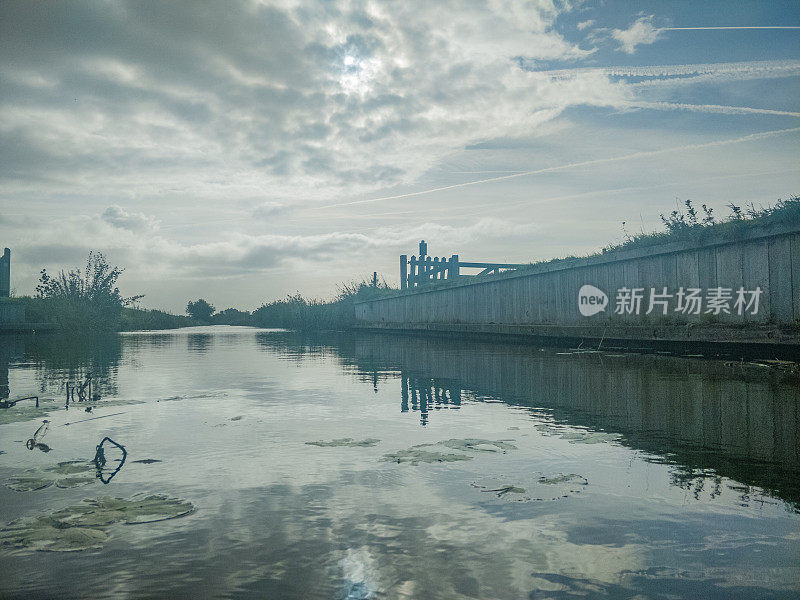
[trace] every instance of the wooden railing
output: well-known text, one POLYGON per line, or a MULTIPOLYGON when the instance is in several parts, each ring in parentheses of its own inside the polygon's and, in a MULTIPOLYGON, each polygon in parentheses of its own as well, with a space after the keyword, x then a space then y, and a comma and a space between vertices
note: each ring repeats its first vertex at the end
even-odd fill
POLYGON ((437 281, 446 280, 451 281, 459 278, 484 275, 492 273, 498 273, 502 270, 516 269, 527 265, 514 263, 462 262, 457 254, 452 255, 449 259, 445 257, 435 257, 427 256, 427 245, 423 240, 420 244, 420 251, 418 256, 400 255, 400 273, 401 289, 407 289, 436 283, 437 281), (478 274, 467 274, 462 272, 463 268, 482 269, 478 274))

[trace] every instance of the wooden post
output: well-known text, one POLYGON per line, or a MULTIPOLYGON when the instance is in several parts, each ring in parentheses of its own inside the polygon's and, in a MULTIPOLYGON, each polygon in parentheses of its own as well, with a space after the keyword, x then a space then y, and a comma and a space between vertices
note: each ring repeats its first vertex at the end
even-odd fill
POLYGON ((455 254, 450 257, 448 272, 448 279, 456 279, 460 276, 459 255, 455 254))
POLYGON ((0 257, 0 297, 9 297, 11 288, 10 273, 11 252, 9 248, 5 248, 2 257, 0 257))
POLYGON ((373 288, 377 288, 377 272, 373 272, 372 285, 373 288))
POLYGON ((409 262, 410 264, 409 287, 415 287, 417 284, 417 256, 412 256, 409 262))
POLYGON ((400 290, 407 289, 408 284, 407 265, 408 267, 407 255, 400 255, 400 290))
POLYGON ((439 275, 438 271, 439 263, 439 257, 433 257, 432 272, 432 279, 434 280, 438 279, 438 275, 439 275))

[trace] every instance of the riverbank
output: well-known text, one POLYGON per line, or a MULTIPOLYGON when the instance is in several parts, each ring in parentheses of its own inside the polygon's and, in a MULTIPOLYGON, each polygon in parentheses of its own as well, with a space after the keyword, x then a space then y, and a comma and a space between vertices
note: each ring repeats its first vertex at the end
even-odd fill
POLYGON ((60 331, 69 334, 98 334, 122 331, 159 330, 203 325, 204 323, 187 316, 177 315, 161 310, 107 306, 94 304, 90 302, 78 302, 56 299, 25 297, 5 298, 0 303, 1 314, 0 323, 0 333, 60 331))

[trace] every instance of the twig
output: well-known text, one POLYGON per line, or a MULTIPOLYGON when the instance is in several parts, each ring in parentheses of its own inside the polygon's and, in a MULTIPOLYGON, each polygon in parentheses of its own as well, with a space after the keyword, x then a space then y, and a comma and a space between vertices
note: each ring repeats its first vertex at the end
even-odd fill
POLYGON ((73 424, 75 424, 88 421, 95 420, 118 415, 125 414, 124 412, 119 412, 121 413, 115 413, 107 415, 100 416, 73 422, 71 423, 64 423, 63 426, 67 426, 73 424))

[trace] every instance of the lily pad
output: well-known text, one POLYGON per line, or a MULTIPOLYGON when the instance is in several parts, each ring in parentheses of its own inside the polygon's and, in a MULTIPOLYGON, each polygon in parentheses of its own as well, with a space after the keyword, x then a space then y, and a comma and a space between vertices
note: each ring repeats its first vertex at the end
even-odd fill
POLYGON ((543 484, 552 485, 567 483, 575 483, 579 485, 588 485, 588 480, 582 476, 574 473, 565 475, 561 474, 550 477, 541 476, 538 481, 543 484))
POLYGON ((556 436, 575 444, 595 444, 619 441, 620 437, 618 434, 578 429, 572 429, 566 430, 558 426, 547 424, 538 424, 534 427, 542 433, 549 436, 556 436))
POLYGON ((51 486, 53 483, 53 479, 34 477, 17 477, 6 480, 5 485, 12 490, 21 492, 41 490, 51 486))
POLYGON ((192 513, 195 509, 194 505, 189 502, 161 495, 151 495, 149 496, 135 496, 129 499, 107 497, 93 500, 84 500, 84 504, 71 507, 55 512, 52 516, 59 521, 70 526, 88 527, 109 525, 113 523, 120 522, 127 524, 139 524, 156 522, 181 517, 192 513))
POLYGON ((95 482, 97 478, 79 477, 65 477, 67 478, 58 479, 55 483, 56 487, 64 489, 69 488, 79 487, 91 484, 95 482))
POLYGON ((575 474, 556 474, 548 476, 541 473, 535 473, 530 475, 496 476, 487 477, 470 484, 482 492, 494 494, 498 499, 515 502, 535 502, 559 500, 580 493, 589 482, 583 476, 575 474))
POLYGON ((508 494, 525 494, 527 490, 524 488, 516 487, 511 485, 507 485, 500 488, 492 489, 481 489, 482 492, 489 492, 496 493, 497 497, 502 497, 508 494))
POLYGON ((582 431, 576 431, 561 435, 561 438, 567 440, 571 443, 590 444, 594 444, 610 442, 619 440, 619 436, 616 434, 600 432, 582 431))
POLYGON ((306 442, 307 445, 312 445, 322 447, 370 447, 374 446, 380 442, 380 439, 368 438, 361 440, 355 440, 352 438, 341 438, 328 441, 318 441, 306 442))
POLYGON ((515 450, 518 448, 506 440, 495 441, 491 440, 467 438, 468 439, 449 439, 440 443, 449 448, 457 450, 468 451, 495 452, 498 450, 515 450))
POLYGON ((7 545, 17 548, 39 551, 64 552, 78 551, 101 548, 107 539, 107 535, 104 530, 95 528, 77 527, 65 527, 58 522, 48 517, 21 519, 0 530, 0 544, 7 545))
POLYGON ((89 462, 81 460, 71 461, 61 462, 54 466, 46 468, 43 470, 63 475, 70 475, 78 473, 85 473, 94 469, 94 465, 89 462))
POLYGON ((20 549, 47 551, 78 551, 102 547, 108 537, 107 528, 116 523, 133 524, 151 523, 181 517, 192 513, 196 508, 190 502, 161 495, 140 496, 127 499, 109 497, 92 500, 85 500, 80 504, 68 507, 43 516, 22 519, 8 524, 0 530, 0 544, 20 549))
POLYGON ((467 455, 420 450, 412 447, 408 449, 386 454, 382 460, 391 462, 402 463, 409 463, 412 465, 417 465, 422 462, 427 463, 465 461, 470 460, 474 457, 467 455))

